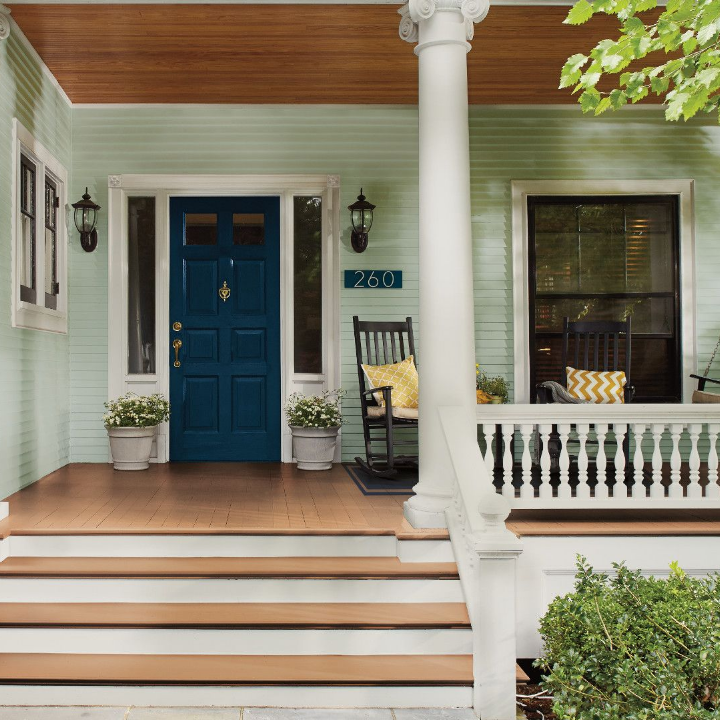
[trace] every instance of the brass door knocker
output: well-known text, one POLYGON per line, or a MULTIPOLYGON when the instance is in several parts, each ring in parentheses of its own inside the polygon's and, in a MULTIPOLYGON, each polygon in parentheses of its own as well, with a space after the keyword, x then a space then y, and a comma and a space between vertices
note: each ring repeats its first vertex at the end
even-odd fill
POLYGON ((230 296, 232 290, 228 286, 226 281, 224 281, 222 288, 218 289, 218 293, 223 302, 226 302, 230 296))

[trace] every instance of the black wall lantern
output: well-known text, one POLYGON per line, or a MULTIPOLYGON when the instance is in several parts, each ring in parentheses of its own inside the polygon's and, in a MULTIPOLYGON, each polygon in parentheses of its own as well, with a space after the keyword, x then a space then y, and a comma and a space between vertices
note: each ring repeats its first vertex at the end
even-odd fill
POLYGON ((86 190, 81 200, 71 205, 74 209, 74 221, 77 229, 80 234, 82 248, 87 252, 93 252, 97 246, 97 233, 96 229, 97 215, 100 206, 93 202, 86 186, 86 190))
POLYGON ((347 207, 351 212, 351 218, 353 229, 351 236, 351 243, 354 250, 359 253, 364 252, 368 245, 368 234, 373 222, 373 211, 376 206, 367 201, 362 192, 362 187, 361 192, 356 201, 347 207))

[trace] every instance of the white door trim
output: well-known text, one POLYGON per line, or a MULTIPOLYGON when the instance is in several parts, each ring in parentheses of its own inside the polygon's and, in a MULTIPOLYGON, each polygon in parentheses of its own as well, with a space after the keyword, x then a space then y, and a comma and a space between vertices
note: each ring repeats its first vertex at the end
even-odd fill
MULTIPOLYGON (((169 326, 169 269, 170 265, 169 200, 176 196, 276 196, 280 198, 280 230, 281 396, 284 401, 292 392, 314 386, 319 390, 339 387, 340 359, 339 176, 331 175, 133 175, 108 176, 108 396, 112 398, 131 390, 143 394, 155 392, 169 395, 169 326), (323 197, 323 373, 315 375, 294 373, 293 310, 293 197, 297 195, 317 195, 323 197), (127 300, 127 199, 131 196, 156 197, 156 375, 128 375, 127 300)), ((159 429, 154 455, 155 462, 167 462, 169 458, 168 428, 164 426, 159 429)), ((283 422, 281 456, 283 462, 292 462, 292 446, 289 428, 283 422)))
POLYGON ((682 375, 681 380, 683 402, 691 402, 693 387, 688 375, 697 371, 696 330, 694 204, 694 181, 689 179, 665 180, 610 180, 512 181, 512 245, 514 324, 514 403, 530 403, 529 357, 529 288, 527 200, 529 196, 576 195, 675 195, 679 197, 680 290, 682 375))

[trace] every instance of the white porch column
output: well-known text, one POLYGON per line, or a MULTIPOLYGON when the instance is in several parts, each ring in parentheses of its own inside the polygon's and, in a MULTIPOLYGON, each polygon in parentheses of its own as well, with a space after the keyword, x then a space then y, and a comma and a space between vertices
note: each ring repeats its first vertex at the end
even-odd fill
POLYGON ((418 42, 415 51, 419 60, 419 293, 420 327, 420 474, 415 496, 405 503, 405 516, 414 527, 445 527, 444 511, 452 499, 452 470, 438 412, 440 406, 462 406, 468 409, 467 442, 476 442, 476 427, 472 416, 475 406, 475 367, 472 246, 470 196, 467 61, 474 24, 483 19, 488 11, 488 0, 410 0, 401 10, 400 37, 409 42, 418 42))

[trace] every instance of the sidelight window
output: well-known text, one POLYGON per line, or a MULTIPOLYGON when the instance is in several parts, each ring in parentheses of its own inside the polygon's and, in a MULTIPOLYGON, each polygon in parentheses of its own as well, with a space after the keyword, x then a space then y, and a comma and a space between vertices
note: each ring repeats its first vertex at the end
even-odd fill
POLYGON ((63 210, 65 202, 66 171, 53 155, 39 143, 16 119, 14 129, 15 170, 13 184, 13 218, 14 222, 13 247, 14 260, 13 270, 12 322, 14 327, 60 332, 67 331, 67 297, 65 285, 67 232, 63 210))

